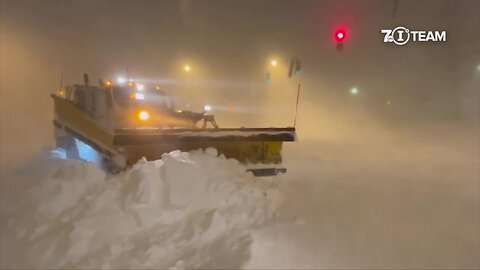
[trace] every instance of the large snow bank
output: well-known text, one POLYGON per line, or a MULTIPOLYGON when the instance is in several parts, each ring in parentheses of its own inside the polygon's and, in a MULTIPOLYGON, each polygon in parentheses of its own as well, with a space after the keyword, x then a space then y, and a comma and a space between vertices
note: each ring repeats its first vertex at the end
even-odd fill
POLYGON ((237 161, 218 156, 214 149, 187 153, 176 151, 164 155, 161 160, 151 161, 141 160, 129 170, 117 175, 107 175, 92 164, 76 160, 57 161, 50 163, 47 175, 28 189, 15 207, 10 209, 8 226, 12 229, 17 240, 22 242, 27 250, 22 250, 27 266, 41 268, 194 268, 241 268, 250 258, 250 246, 253 240, 251 230, 275 217, 275 210, 282 201, 278 191, 266 180, 253 177, 237 161))

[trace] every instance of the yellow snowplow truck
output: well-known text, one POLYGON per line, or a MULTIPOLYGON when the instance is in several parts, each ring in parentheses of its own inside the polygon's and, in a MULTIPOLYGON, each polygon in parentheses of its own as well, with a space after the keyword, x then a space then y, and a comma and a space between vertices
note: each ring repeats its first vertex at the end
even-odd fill
POLYGON ((295 128, 219 128, 214 117, 207 109, 202 112, 181 111, 174 108, 173 99, 158 88, 132 82, 116 85, 108 81, 104 82, 100 79, 99 86, 90 85, 88 75, 84 74, 84 84, 67 86, 59 92, 51 95, 54 101, 54 118, 55 134, 57 147, 64 149, 66 158, 82 159, 94 162, 109 171, 119 171, 135 163, 142 157, 152 160, 161 158, 162 154, 175 150, 188 151, 212 147, 228 158, 233 158, 245 164, 248 170, 256 176, 275 175, 286 170, 281 163, 282 142, 296 141, 295 128))

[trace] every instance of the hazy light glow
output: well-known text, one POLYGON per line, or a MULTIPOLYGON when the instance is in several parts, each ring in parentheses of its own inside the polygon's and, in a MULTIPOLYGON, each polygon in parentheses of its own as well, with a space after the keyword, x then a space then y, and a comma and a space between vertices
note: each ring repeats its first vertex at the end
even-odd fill
POLYGON ((354 95, 358 94, 359 91, 358 88, 354 87, 350 90, 350 92, 353 96, 354 95))
POLYGON ((189 72, 191 71, 191 66, 189 65, 185 65, 184 67, 184 71, 189 72))
POLYGON ((477 71, 480 72, 480 63, 477 67, 477 71))
POLYGON ((137 84, 136 88, 137 88, 138 91, 143 91, 144 89, 144 85, 142 84, 137 84))
POLYGON ((149 120, 150 116, 148 112, 146 111, 140 111, 138 115, 138 116, 141 121, 145 121, 149 120))
POLYGON ((276 60, 272 60, 271 63, 271 65, 275 67, 276 65, 277 67, 278 61, 276 60))
POLYGON ((123 77, 118 77, 117 80, 118 83, 121 84, 125 83, 127 80, 123 77))
POLYGON ((145 98, 144 94, 142 93, 135 93, 135 99, 140 100, 144 100, 145 98))
POLYGON ((339 29, 335 32, 334 37, 337 42, 343 42, 345 40, 346 36, 346 30, 344 29, 339 29))
POLYGON ((205 105, 204 107, 204 111, 209 112, 211 111, 212 107, 209 105, 205 105))

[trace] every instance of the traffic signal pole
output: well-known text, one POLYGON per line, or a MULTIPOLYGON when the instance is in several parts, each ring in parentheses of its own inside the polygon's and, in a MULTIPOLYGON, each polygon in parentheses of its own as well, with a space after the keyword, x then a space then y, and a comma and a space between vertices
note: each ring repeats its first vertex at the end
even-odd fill
POLYGON ((297 95, 295 111, 294 118, 294 125, 292 126, 296 127, 297 113, 298 113, 299 99, 300 95, 301 83, 299 82, 298 84, 297 95))
MULTIPOLYGON (((293 76, 299 76, 301 72, 301 61, 296 57, 291 59, 291 63, 290 65, 288 77, 290 78, 293 76)), ((293 126, 296 127, 296 123, 298 111, 299 101, 301 87, 301 83, 299 79, 299 81, 297 91, 297 96, 295 109, 294 116, 294 121, 293 126)))

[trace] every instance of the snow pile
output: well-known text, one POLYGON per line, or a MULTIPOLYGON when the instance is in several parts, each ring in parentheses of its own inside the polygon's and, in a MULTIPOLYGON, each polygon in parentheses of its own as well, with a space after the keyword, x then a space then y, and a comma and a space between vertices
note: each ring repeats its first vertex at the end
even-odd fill
POLYGON ((55 167, 49 176, 28 189, 20 203, 10 210, 11 217, 8 224, 17 238, 28 248, 24 252, 29 264, 38 268, 239 268, 249 260, 252 237, 251 230, 275 218, 277 208, 282 201, 278 191, 268 181, 251 176, 237 161, 218 156, 214 149, 207 150, 188 153, 176 151, 164 155, 161 160, 151 161, 141 160, 129 170, 118 175, 107 175, 90 163, 71 160, 53 163, 55 167))

